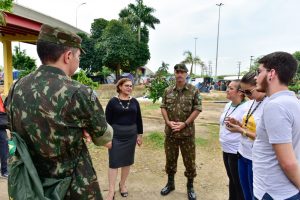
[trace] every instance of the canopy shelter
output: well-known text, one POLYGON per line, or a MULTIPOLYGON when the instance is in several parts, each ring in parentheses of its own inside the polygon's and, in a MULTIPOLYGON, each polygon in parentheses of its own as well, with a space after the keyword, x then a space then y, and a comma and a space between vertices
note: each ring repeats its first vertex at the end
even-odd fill
POLYGON ((79 32, 87 33, 81 30, 61 21, 28 8, 17 4, 13 4, 13 13, 5 13, 6 25, 4 26, 0 26, 0 40, 3 44, 3 50, 4 72, 4 93, 5 97, 9 91, 9 89, 13 82, 12 70, 12 42, 23 42, 27 43, 36 44, 36 43, 41 26, 44 23, 54 26, 58 26, 70 31, 78 33, 79 32))

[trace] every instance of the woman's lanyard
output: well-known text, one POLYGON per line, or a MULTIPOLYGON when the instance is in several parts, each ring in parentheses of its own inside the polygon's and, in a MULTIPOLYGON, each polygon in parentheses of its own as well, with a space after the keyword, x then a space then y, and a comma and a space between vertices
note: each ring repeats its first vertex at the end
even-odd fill
POLYGON ((257 100, 254 100, 249 110, 248 109, 248 113, 247 113, 245 122, 244 127, 248 127, 247 126, 249 119, 257 109, 261 103, 262 103, 265 98, 265 97, 261 100, 263 101, 258 102, 258 104, 254 107, 253 111, 252 108, 253 106, 256 101, 257 100))
POLYGON ((238 107, 242 102, 240 103, 229 113, 228 113, 231 108, 232 107, 233 107, 231 102, 231 104, 226 113, 223 120, 222 125, 224 125, 224 123, 225 119, 231 115, 238 107))

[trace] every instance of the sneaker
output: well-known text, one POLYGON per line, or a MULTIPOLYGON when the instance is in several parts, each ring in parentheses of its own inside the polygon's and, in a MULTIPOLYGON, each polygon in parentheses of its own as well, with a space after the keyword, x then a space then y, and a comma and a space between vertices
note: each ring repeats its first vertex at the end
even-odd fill
POLYGON ((2 177, 7 179, 8 177, 8 173, 5 173, 1 175, 2 177))

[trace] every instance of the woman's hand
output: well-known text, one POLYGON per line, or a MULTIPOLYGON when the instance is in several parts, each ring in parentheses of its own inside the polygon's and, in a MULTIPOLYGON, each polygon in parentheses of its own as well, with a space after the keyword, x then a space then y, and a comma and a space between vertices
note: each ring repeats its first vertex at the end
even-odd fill
POLYGON ((227 129, 232 132, 237 132, 242 133, 243 132, 243 128, 237 124, 234 124, 228 121, 225 122, 226 128, 227 129))
POLYGON ((143 142, 142 135, 143 134, 139 134, 137 138, 137 142, 138 146, 141 146, 143 142))

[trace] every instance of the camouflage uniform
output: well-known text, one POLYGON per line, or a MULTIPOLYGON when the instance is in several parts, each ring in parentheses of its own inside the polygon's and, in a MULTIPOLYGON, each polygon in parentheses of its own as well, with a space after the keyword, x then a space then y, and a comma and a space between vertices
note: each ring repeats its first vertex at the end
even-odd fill
MULTIPOLYGON (((177 170, 177 162, 179 151, 179 147, 181 152, 186 170, 184 175, 188 178, 193 178, 196 176, 195 155, 195 127, 194 122, 178 132, 172 132, 171 128, 167 124, 165 127, 165 135, 166 133, 165 142, 166 164, 165 170, 168 175, 174 175, 177 170)), ((202 109, 201 97, 199 91, 192 84, 186 84, 182 90, 177 90, 176 86, 172 86, 166 89, 163 96, 162 103, 160 107, 166 109, 168 115, 169 121, 185 122, 195 109, 201 111, 202 109)))
POLYGON ((83 200, 94 199, 101 200, 102 196, 90 155, 83 139, 83 128, 91 135, 93 142, 97 145, 103 145, 112 140, 111 127, 106 123, 104 111, 95 94, 89 87, 83 85, 78 82, 71 79, 60 69, 56 67, 42 65, 34 72, 23 78, 17 82, 13 94, 13 99, 11 99, 11 90, 7 100, 7 109, 9 112, 12 106, 12 113, 8 113, 9 121, 13 116, 13 130, 17 132, 23 139, 26 143, 38 173, 40 177, 51 178, 63 178, 68 176, 72 176, 72 181, 69 189, 64 199, 78 199, 83 200))

